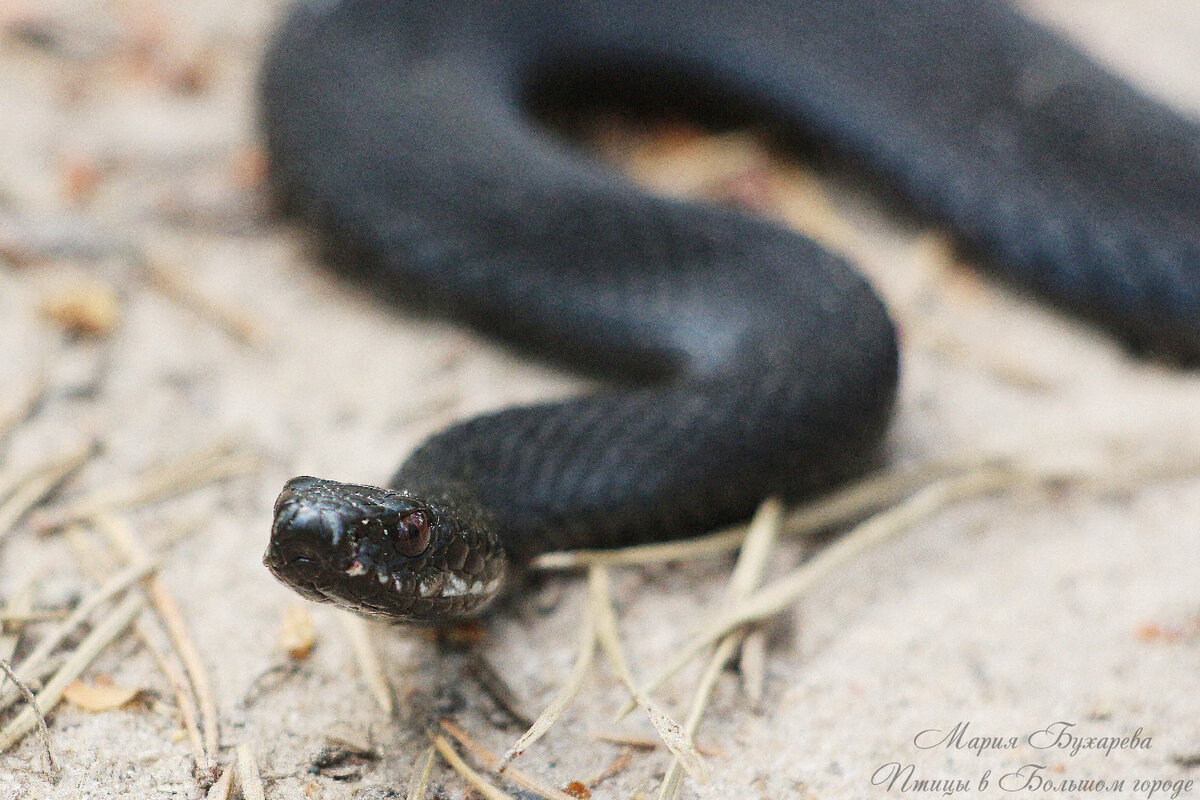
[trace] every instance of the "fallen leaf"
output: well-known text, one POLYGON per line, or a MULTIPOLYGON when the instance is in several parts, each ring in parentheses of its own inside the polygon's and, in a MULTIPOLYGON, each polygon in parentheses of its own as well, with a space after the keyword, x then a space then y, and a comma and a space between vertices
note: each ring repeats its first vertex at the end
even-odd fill
POLYGON ((565 793, 580 800, 590 800, 592 794, 588 787, 578 781, 571 781, 564 789, 565 793))
POLYGON ((119 323, 121 312, 116 293, 111 286, 96 280, 82 280, 48 295, 41 305, 41 312, 47 318, 62 327, 71 335, 92 338, 102 338, 110 334, 119 323))
POLYGON ((74 705, 91 712, 102 712, 120 708, 136 699, 142 694, 143 690, 136 687, 126 687, 105 683, 85 683, 76 679, 66 686, 63 692, 63 697, 74 705))

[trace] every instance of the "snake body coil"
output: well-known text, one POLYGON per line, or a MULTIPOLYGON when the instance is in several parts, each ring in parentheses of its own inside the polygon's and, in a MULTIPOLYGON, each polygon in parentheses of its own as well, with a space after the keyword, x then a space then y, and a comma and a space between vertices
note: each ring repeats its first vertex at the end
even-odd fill
POLYGON ((416 450, 386 490, 298 477, 280 494, 266 564, 304 595, 391 618, 442 621, 477 612, 502 588, 508 565, 549 549, 619 545, 692 534, 745 517, 767 494, 804 494, 842 480, 870 463, 888 423, 898 374, 895 334, 883 306, 862 278, 809 240, 738 211, 651 197, 593 164, 534 123, 530 111, 581 95, 604 99, 623 92, 634 105, 664 104, 700 115, 772 119, 785 133, 839 154, 896 189, 923 213, 948 225, 997 272, 1104 326, 1136 348, 1188 362, 1200 356, 1200 129, 1096 66, 1060 39, 995 0, 674 0, 668 4, 621 0, 347 0, 300 4, 279 30, 266 60, 262 96, 264 126, 273 175, 285 199, 320 229, 343 265, 410 303, 450 314, 551 357, 625 377, 632 385, 572 401, 501 411, 451 426, 416 450))

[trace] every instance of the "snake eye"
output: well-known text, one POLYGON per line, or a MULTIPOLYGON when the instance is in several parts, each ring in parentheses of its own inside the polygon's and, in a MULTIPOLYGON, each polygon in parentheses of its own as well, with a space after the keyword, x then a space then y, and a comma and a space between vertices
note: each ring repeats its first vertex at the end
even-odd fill
POLYGON ((430 539, 430 528, 428 518, 424 512, 418 510, 400 518, 397 525, 394 544, 397 551, 405 557, 416 557, 420 555, 427 549, 430 539))

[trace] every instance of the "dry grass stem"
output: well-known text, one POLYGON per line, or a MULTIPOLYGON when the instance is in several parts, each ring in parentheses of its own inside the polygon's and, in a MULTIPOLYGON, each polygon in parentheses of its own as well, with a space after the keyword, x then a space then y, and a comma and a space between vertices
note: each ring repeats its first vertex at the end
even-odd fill
MULTIPOLYGON (((19 614, 30 611, 33 605, 34 585, 32 580, 26 580, 13 591, 6 610, 12 614, 19 614)), ((7 661, 12 659, 20 640, 20 629, 11 629, 7 624, 4 629, 0 629, 0 659, 7 661)), ((4 681, 0 680, 0 687, 4 686, 4 681)))
POLYGON ((694 735, 716 682, 722 670, 735 653, 743 637, 736 631, 720 640, 696 689, 696 693, 684 726, 685 735, 691 740, 694 735))
POLYGON ((994 457, 976 454, 929 462, 909 463, 871 474, 844 487, 813 503, 801 505, 787 512, 782 523, 783 532, 789 535, 805 535, 831 529, 859 520, 876 511, 891 507, 923 486, 946 477, 998 465, 1000 461, 994 457))
POLYGON ((426 796, 436 753, 435 749, 431 744, 414 763, 408 786, 407 800, 423 800, 426 796))
POLYGON ((46 528, 55 528, 104 513, 134 508, 188 492, 218 481, 253 471, 260 465, 259 456, 237 448, 233 443, 225 442, 156 465, 137 476, 120 483, 98 489, 46 514, 39 522, 46 528))
POLYGON ((261 324, 256 316, 203 293, 191 282, 184 271, 166 263, 165 258, 152 254, 144 254, 141 264, 150 283, 160 294, 213 325, 239 343, 255 347, 261 347, 267 344, 268 338, 261 324))
POLYGON ((576 570, 594 566, 623 566, 642 565, 672 561, 682 561, 720 555, 737 549, 746 536, 744 526, 734 528, 683 541, 641 545, 611 550, 581 550, 552 552, 539 555, 531 563, 532 568, 542 570, 576 570))
MULTIPOLYGON (((39 466, 17 480, 14 486, 8 489, 6 498, 0 506, 0 538, 6 536, 26 514, 45 499, 96 452, 96 443, 90 442, 78 447, 65 456, 61 456, 39 466)), ((6 491, 0 489, 0 496, 4 496, 6 491)))
POLYGON ((748 632, 742 642, 739 663, 739 669, 742 679, 743 690, 752 708, 757 709, 761 708, 764 694, 767 632, 759 628, 748 632))
POLYGON ((464 761, 444 735, 435 734, 431 737, 434 746, 445 761, 477 791, 489 800, 513 800, 510 796, 490 783, 464 761))
MULTIPOLYGON (((682 729, 682 734, 688 743, 694 747, 693 737, 716 680, 724 666, 737 650, 741 638, 736 631, 725 636, 718 644, 698 685, 688 717, 682 729)), ((675 757, 668 769, 660 788, 659 800, 674 800, 678 793, 685 767, 681 759, 675 757)))
POLYGON ((595 616, 597 636, 600 645, 618 677, 625 686, 634 702, 644 709, 664 744, 679 760, 681 765, 693 778, 702 783, 707 782, 707 767, 703 758, 690 743, 681 726, 664 711, 635 684, 618 637, 615 614, 612 608, 607 569, 603 566, 592 566, 589 572, 592 612, 595 616))
POLYGON ((394 712, 394 695, 372 641, 367 621, 349 612, 341 612, 339 616, 351 645, 355 658, 369 691, 379 707, 389 716, 394 712))
POLYGON ((577 695, 590 669, 596 645, 596 633, 595 618, 590 605, 585 609, 575 661, 565 682, 545 709, 528 729, 509 749, 497 765, 497 772, 504 772, 512 760, 523 753, 555 724, 565 710, 577 695))
MULTIPOLYGON (((1173 480, 1193 477, 1200 474, 1200 457, 1197 453, 1184 450, 1153 461, 1147 460, 1141 452, 1121 453, 1113 458, 1111 463, 1098 467, 1093 464, 1069 463, 1047 463, 1023 467, 1018 478, 1029 485, 1064 483, 1080 486, 1098 492, 1129 489, 1136 486, 1164 480, 1173 480)), ((1137 445, 1139 451, 1145 446, 1137 445)))
POLYGON ((194 690, 180 666, 169 658, 166 652, 155 641, 148 628, 139 622, 134 625, 141 640, 165 677, 176 699, 180 714, 182 724, 192 750, 193 759, 198 767, 205 765, 208 759, 199 724, 199 710, 194 690))
MULTIPOLYGON (((742 549, 731 576, 725 592, 725 606, 745 598, 758 585, 772 547, 779 534, 783 512, 783 502, 777 498, 768 498, 760 506, 747 528, 742 549)), ((731 657, 741 639, 740 634, 730 647, 719 647, 713 657, 722 656, 716 668, 718 672, 731 657)), ((617 712, 616 719, 621 719, 636 707, 629 701, 617 712)))
POLYGON ((152 574, 145 581, 146 590, 167 631, 168 637, 181 660, 198 705, 203 737, 204 753, 209 763, 215 759, 219 742, 218 716, 206 666, 192 638, 178 605, 163 582, 152 574))
MULTIPOLYGON (((439 722, 444 730, 452 736, 490 771, 499 774, 500 759, 492 752, 468 734, 459 726, 449 720, 444 719, 439 722)), ((523 789, 536 794, 548 800, 576 800, 562 791, 519 769, 510 767, 504 774, 505 778, 523 789)))
POLYGON ((229 800, 232 792, 233 780, 235 770, 231 765, 224 768, 220 777, 209 789, 205 796, 205 800, 229 800))
POLYGON ((259 768, 255 758, 247 745, 239 745, 237 749, 236 776, 243 800, 265 800, 265 795, 259 768))
POLYGON ((584 784, 593 789, 605 781, 613 777, 626 769, 633 759, 630 750, 626 749, 603 770, 587 779, 584 784))
POLYGON ((992 466, 944 479, 923 488, 904 501, 864 522, 820 552, 796 570, 721 612, 695 636, 684 644, 647 684, 651 691, 676 673, 702 650, 735 628, 773 615, 791 606, 820 580, 862 553, 898 534, 919 519, 929 516, 953 502, 1013 485, 1022 477, 1006 467, 992 466))
MULTIPOLYGON (((790 535, 806 534, 830 528, 861 518, 874 510, 893 504, 922 485, 937 478, 992 462, 979 458, 974 459, 901 466, 866 477, 813 502, 788 511, 782 524, 783 531, 790 535)), ((711 534, 682 541, 640 545, 613 550, 583 550, 546 553, 534 558, 532 567, 545 570, 575 570, 593 565, 624 566, 699 559, 728 553, 741 547, 749 531, 747 524, 738 524, 711 534)))
POLYGON ((749 525, 746 538, 728 583, 726 595, 729 600, 739 599, 750 593, 759 583, 772 548, 780 530, 783 512, 783 504, 779 498, 771 497, 762 502, 749 525))
MULTIPOLYGON (((135 582, 143 578, 157 568, 157 563, 149 559, 124 568, 91 593, 58 625, 38 642, 34 648, 17 667, 18 674, 28 677, 41 667, 58 646, 69 636, 74 629, 88 618, 98 607, 126 589, 135 582)), ((0 708, 4 705, 2 696, 0 696, 0 708)), ((0 682, 1 690, 4 682, 0 682)))
MULTIPOLYGON (((28 686, 39 689, 45 685, 45 681, 59 669, 61 668, 68 654, 59 654, 30 671, 22 671, 19 664, 14 667, 17 674, 28 686)), ((22 694, 16 686, 9 684, 7 676, 0 676, 7 686, 0 700, 0 711, 6 710, 22 698, 22 694)))
MULTIPOLYGON (((783 512, 782 500, 768 497, 759 507, 750 524, 744 544, 726 589, 726 601, 731 604, 740 601, 753 591, 760 581, 770 553, 780 529, 783 512)), ((682 731, 688 743, 694 743, 694 736, 715 684, 723 668, 736 652, 744 637, 745 631, 738 629, 726 635, 720 640, 698 685, 682 731)), ((659 796, 660 800, 674 800, 678 793, 682 777, 683 764, 677 756, 669 768, 663 781, 659 796)))
POLYGON ((66 685, 75 680, 106 646, 128 627, 144 605, 140 597, 131 596, 126 598, 88 634, 36 696, 36 706, 26 707, 0 731, 0 752, 7 751, 37 724, 40 714, 36 709, 50 710, 57 704, 66 685))
MULTIPOLYGON (((141 619, 134 622, 134 629, 138 637, 158 665, 176 698, 184 730, 192 750, 192 755, 198 767, 208 766, 209 762, 199 724, 199 711, 194 688, 177 662, 169 658, 164 648, 159 645, 155 634, 163 635, 157 628, 150 628, 141 619)), ((94 578, 102 576, 112 560, 110 552, 97 546, 79 525, 69 525, 64 534, 75 550, 77 561, 94 578)), ((137 571, 139 564, 146 565, 152 562, 142 554, 140 546, 123 526, 110 524, 109 539, 118 550, 128 554, 133 563, 117 573, 114 578, 121 577, 125 570, 137 571)), ((88 601, 99 598, 94 594, 88 601)))
POLYGON ((646 711, 651 723, 667 748, 675 757, 681 768, 699 783, 707 783, 708 779, 707 763, 696 748, 683 728, 661 708, 643 696, 640 704, 646 711))
POLYGON ((656 739, 636 734, 614 731, 592 733, 594 739, 640 750, 653 750, 658 748, 659 743, 656 739))
POLYGON ((60 771, 50 735, 45 719, 35 696, 29 687, 18 678, 7 659, 0 658, 0 671, 4 672, 7 679, 11 680, 24 698, 27 704, 27 710, 32 711, 35 719, 40 739, 43 745, 47 759, 47 771, 52 781, 57 781, 60 771))
POLYGON ((29 379, 26 385, 11 395, 15 399, 5 403, 4 407, 0 409, 0 442, 34 413, 49 384, 48 372, 44 368, 29 379))
MULTIPOLYGON (((204 761, 197 765, 205 769, 215 763, 219 740, 218 719, 215 700, 205 665, 178 604, 164 582, 155 574, 151 573, 142 581, 145 591, 163 624, 173 648, 180 658, 198 705, 203 736, 204 761)), ((113 548, 135 564, 149 561, 149 556, 126 524, 109 513, 99 512, 94 517, 97 528, 104 534, 113 548)))
POLYGON ((0 626, 14 626, 18 627, 32 623, 47 622, 62 620, 67 616, 68 610, 61 608, 19 611, 10 605, 0 611, 0 626))
POLYGON ((496 703, 499 708, 518 724, 527 728, 533 724, 534 720, 526 711, 525 704, 522 700, 479 650, 472 650, 466 665, 467 671, 488 696, 496 703))

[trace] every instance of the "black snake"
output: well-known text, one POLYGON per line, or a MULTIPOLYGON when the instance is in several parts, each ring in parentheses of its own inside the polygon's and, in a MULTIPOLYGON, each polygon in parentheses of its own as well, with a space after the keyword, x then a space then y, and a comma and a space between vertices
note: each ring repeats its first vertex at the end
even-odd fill
POLYGON ((339 263, 411 308, 448 313, 540 353, 626 380, 622 387, 565 402, 500 411, 452 426, 420 446, 385 489, 298 477, 279 497, 266 564, 303 595, 389 618, 446 621, 478 611, 502 588, 509 565, 548 549, 618 545, 693 534, 747 516, 765 495, 810 493, 862 470, 876 454, 892 408, 898 364, 895 334, 885 309, 862 277, 807 239, 739 211, 649 196, 593 163, 533 121, 548 106, 622 98, 636 109, 667 107, 715 120, 767 119, 789 140, 836 154, 896 190, 924 215, 946 224, 996 272, 1105 327, 1136 349, 1183 362, 1200 357, 1200 129, 1091 62, 1059 38, 997 0, 671 0, 316 0, 299 5, 279 29, 266 58, 262 88, 263 121, 273 177, 288 205, 318 227, 339 263))

